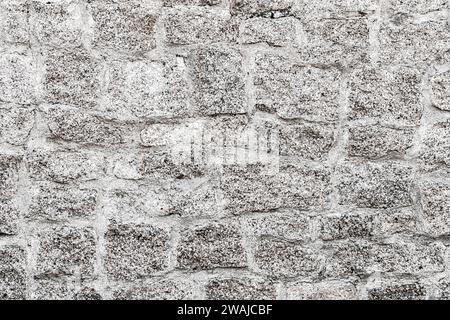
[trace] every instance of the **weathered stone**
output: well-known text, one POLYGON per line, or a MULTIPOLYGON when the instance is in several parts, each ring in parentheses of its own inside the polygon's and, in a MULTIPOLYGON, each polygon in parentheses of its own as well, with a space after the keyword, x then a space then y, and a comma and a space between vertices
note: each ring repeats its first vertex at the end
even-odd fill
POLYGON ((214 300, 275 300, 277 296, 277 293, 275 285, 272 281, 262 279, 244 278, 231 277, 231 278, 224 277, 210 279, 206 286, 206 298, 214 300))
POLYGON ((82 300, 86 301, 91 300, 103 300, 103 299, 102 295, 93 288, 87 287, 83 287, 82 289, 77 292, 76 293, 74 297, 75 300, 82 300))
POLYGON ((48 127, 52 138, 71 142, 75 142, 84 144, 103 145, 109 145, 118 144, 123 142, 123 134, 119 125, 105 121, 94 115, 88 114, 76 109, 63 106, 51 107, 46 113, 48 127))
POLYGON ((422 217, 426 232, 432 236, 439 236, 448 235, 450 232, 450 184, 435 182, 422 182, 420 187, 421 191, 422 217))
POLYGON ((411 65, 417 67, 421 67, 432 62, 440 55, 450 47, 450 24, 444 20, 443 21, 428 19, 421 21, 405 14, 398 14, 391 17, 389 21, 381 25, 379 36, 380 46, 380 62, 384 64, 400 64, 411 65))
POLYGON ((422 115, 423 107, 421 103, 420 85, 421 81, 421 76, 414 68, 404 67, 399 67, 395 69, 384 69, 365 67, 355 71, 351 74, 349 84, 350 94, 349 96, 350 108, 349 116, 350 120, 372 119, 376 120, 382 124, 397 126, 419 125, 422 115))
POLYGON ((440 169, 445 171, 450 172, 450 120, 445 122, 439 122, 428 128, 423 138, 423 145, 420 154, 420 160, 421 170, 425 172, 432 172, 440 169))
POLYGON ((241 43, 248 44, 265 43, 271 46, 279 47, 292 46, 297 46, 299 41, 298 39, 299 35, 298 31, 299 27, 299 23, 294 19, 289 17, 287 18, 274 19, 260 18, 254 18, 243 21, 239 37, 241 43))
POLYGON ((27 218, 39 220, 62 221, 72 218, 92 218, 98 201, 98 194, 96 190, 90 189, 81 189, 74 187, 70 187, 58 185, 44 185, 39 186, 34 194, 33 192, 29 210, 25 215, 27 218))
POLYGON ((222 3, 222 0, 163 0, 163 6, 170 7, 180 5, 190 5, 195 6, 193 5, 204 6, 213 6, 222 3))
POLYGON ((181 238, 178 247, 178 252, 177 261, 179 269, 187 269, 196 270, 220 268, 242 268, 247 266, 246 256, 242 242, 242 236, 237 223, 231 222, 227 223, 209 223, 205 225, 200 225, 189 228, 182 231, 181 238))
POLYGON ((33 292, 33 299, 38 300, 73 300, 74 294, 74 289, 69 282, 65 279, 61 279, 45 278, 40 279, 35 279, 35 288, 33 292))
POLYGON ((378 6, 378 2, 371 0, 348 0, 344 1, 338 0, 298 0, 292 11, 295 16, 303 20, 318 19, 318 18, 323 19, 350 18, 361 17, 369 15, 374 13, 378 6))
POLYGON ((450 10, 450 2, 447 0, 412 0, 408 1, 400 0, 390 0, 388 3, 388 12, 393 13, 423 14, 431 13, 442 10, 450 10))
POLYGON ((368 298, 370 300, 425 300, 427 294, 425 286, 416 280, 404 280, 386 279, 376 283, 370 284, 367 290, 368 298))
POLYGON ((163 271, 168 268, 168 260, 170 235, 169 230, 158 226, 147 224, 119 223, 112 220, 105 234, 106 247, 105 266, 108 275, 111 279, 118 280, 127 280, 141 278, 151 276, 158 272, 163 271))
POLYGON ((190 52, 187 61, 187 65, 194 90, 193 95, 193 102, 195 110, 199 113, 207 115, 228 114, 241 114, 247 112, 247 106, 243 67, 243 56, 237 49, 216 45, 212 45, 196 49, 190 52))
POLYGON ((376 162, 367 163, 353 162, 345 162, 338 167, 338 182, 337 186, 339 195, 339 204, 348 205, 359 207, 378 208, 385 208, 404 207, 412 204, 411 192, 413 183, 412 180, 412 167, 393 161, 380 163, 376 162))
POLYGON ((450 111, 450 70, 440 73, 435 74, 431 79, 432 95, 432 102, 435 107, 441 110, 446 111, 450 111))
POLYGON ((143 54, 155 48, 156 44, 154 35, 157 16, 144 6, 135 2, 126 3, 122 2, 96 1, 92 1, 91 6, 92 16, 94 23, 94 45, 97 49, 104 50, 110 50, 122 53, 137 54, 143 54))
POLYGON ((126 289, 120 289, 113 292, 113 298, 117 300, 189 300, 197 297, 196 286, 193 282, 185 279, 164 279, 162 280, 147 282, 132 286, 126 289))
POLYGON ((369 51, 370 47, 369 38, 369 20, 365 18, 356 17, 346 18, 320 19, 310 20, 304 22, 304 31, 306 39, 305 45, 300 47, 299 51, 301 60, 307 63, 344 66, 352 65, 369 62, 369 51))
POLYGON ((34 66, 30 52, 2 52, 0 59, 0 101, 21 104, 30 104, 34 102, 36 94, 34 86, 33 70, 34 66))
POLYGON ((209 44, 219 42, 232 43, 236 41, 238 34, 238 25, 237 21, 232 20, 227 12, 216 12, 203 10, 187 10, 170 12, 164 22, 166 30, 167 44, 173 45, 209 44))
POLYGON ((93 57, 84 49, 76 49, 72 50, 66 50, 50 51, 47 56, 45 62, 46 71, 43 85, 46 99, 49 103, 60 104, 67 104, 82 107, 93 107, 96 103, 99 93, 100 86, 99 81, 99 76, 101 67, 98 59, 93 57))
POLYGON ((295 277, 299 276, 306 277, 315 277, 320 273, 322 266, 323 258, 318 251, 298 243, 272 239, 261 239, 257 244, 254 255, 254 260, 258 269, 265 274, 276 277, 295 277))
POLYGON ((31 130, 34 124, 34 117, 35 113, 34 109, 26 108, 22 108, 15 104, 11 105, 6 105, 0 106, 0 142, 4 142, 8 143, 12 145, 21 145, 25 144, 27 140, 31 130))
POLYGON ((375 227, 374 216, 370 215, 354 214, 343 214, 341 215, 335 215, 322 217, 319 222, 320 226, 320 231, 319 229, 320 237, 324 240, 332 240, 352 238, 369 238, 373 236, 375 227))
POLYGON ((26 298, 26 290, 27 284, 25 267, 26 259, 26 255, 24 250, 18 246, 14 245, 6 245, 0 247, 0 300, 22 300, 26 298))
POLYGON ((148 118, 169 117, 181 117, 191 115, 192 111, 188 103, 189 95, 188 88, 188 84, 185 73, 186 66, 183 58, 178 58, 170 57, 162 61, 141 61, 113 62, 110 67, 109 74, 110 81, 107 90, 107 97, 109 101, 105 111, 105 116, 122 119, 137 119, 142 120, 148 118))
POLYGON ((22 156, 4 154, 0 154, 0 200, 6 200, 11 198, 16 193, 19 176, 19 167, 22 160, 22 156))
POLYGON ((15 205, 9 201, 0 201, 0 236, 7 235, 7 236, 14 235, 18 234, 18 229, 19 211, 16 205, 15 205))
POLYGON ((255 96, 257 109, 276 113, 280 117, 286 119, 302 119, 312 121, 337 121, 339 110, 340 73, 337 69, 329 68, 324 69, 316 67, 303 65, 278 54, 260 52, 256 56, 255 61, 255 75, 253 82, 256 88, 255 96))
POLYGON ((19 0, 15 1, 0 1, 0 42, 3 42, 19 44, 26 44, 30 41, 28 18, 29 2, 25 0, 19 0))
POLYGON ((93 276, 96 257, 96 237, 91 227, 83 227, 64 225, 62 226, 55 226, 48 230, 40 231, 37 235, 39 246, 38 244, 36 270, 38 275, 72 275, 76 273, 83 279, 89 278, 93 276))
POLYGON ((277 18, 289 15, 290 10, 293 5, 293 0, 275 0, 271 1, 261 0, 233 0, 231 6, 231 12, 234 14, 242 14, 254 16, 261 16, 271 18, 277 18))
POLYGON ((297 212, 291 213, 276 213, 265 215, 261 215, 249 217, 243 217, 244 232, 249 236, 265 237, 268 236, 283 238, 291 240, 308 241, 314 236, 312 234, 313 230, 312 219, 297 212))
POLYGON ((310 160, 325 160, 335 143, 336 135, 336 128, 334 125, 318 124, 307 124, 291 125, 280 126, 280 156, 298 156, 310 160))
POLYGON ((413 129, 394 129, 377 125, 363 126, 358 125, 350 127, 348 133, 349 133, 348 142, 346 149, 349 156, 369 158, 376 159, 391 156, 405 156, 407 150, 413 146, 413 141, 415 130, 413 129))
POLYGON ((326 281, 313 283, 309 283, 300 281, 288 284, 286 289, 287 299, 290 300, 357 300, 357 290, 354 284, 348 282, 335 280, 337 281, 326 281))
POLYGON ((61 2, 38 1, 32 0, 30 7, 30 25, 31 31, 41 45, 45 46, 62 47, 76 47, 81 45, 84 25, 85 23, 82 17, 85 11, 85 7, 77 1, 65 0, 61 2))
POLYGON ((100 156, 83 152, 56 150, 36 150, 29 153, 26 160, 29 174, 33 179, 38 181, 47 180, 53 181, 59 183, 67 183, 79 181, 88 181, 95 180, 104 175, 104 159, 100 156))

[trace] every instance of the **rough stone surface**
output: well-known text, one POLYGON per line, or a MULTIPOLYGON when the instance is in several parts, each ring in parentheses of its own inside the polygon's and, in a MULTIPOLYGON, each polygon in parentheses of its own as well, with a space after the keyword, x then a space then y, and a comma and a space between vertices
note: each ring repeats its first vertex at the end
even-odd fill
POLYGON ((449 261, 450 231, 450 0, 0 0, 0 299, 54 300, 265 299, 345 300, 364 299, 450 299, 449 261))

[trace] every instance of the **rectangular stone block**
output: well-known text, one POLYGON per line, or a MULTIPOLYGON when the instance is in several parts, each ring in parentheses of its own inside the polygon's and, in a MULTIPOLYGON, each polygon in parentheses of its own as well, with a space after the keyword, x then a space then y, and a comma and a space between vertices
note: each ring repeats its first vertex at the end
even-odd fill
POLYGON ((88 181, 95 180, 103 176, 105 172, 105 161, 102 156, 90 153, 61 150, 34 150, 27 155, 26 162, 29 175, 33 180, 42 181, 51 181, 59 183, 67 183, 81 181, 88 181))
POLYGON ((105 242, 106 254, 104 260, 105 267, 108 277, 113 280, 131 280, 151 276, 168 269, 168 260, 171 236, 168 228, 150 224, 126 223, 117 222, 112 219, 105 234, 105 242))
POLYGON ((297 156, 304 159, 317 161, 326 160, 329 153, 335 145, 337 132, 335 125, 323 124, 315 124, 306 123, 302 124, 295 124, 281 125, 279 134, 280 144, 280 150, 279 152, 281 156, 297 156))
POLYGON ((88 145, 93 145, 108 146, 124 142, 124 132, 119 124, 108 122, 103 120, 95 114, 89 114, 78 109, 60 105, 61 106, 51 107, 47 109, 45 115, 51 138, 53 139, 60 140, 88 145))
POLYGON ((222 42, 227 43, 233 43, 237 40, 239 28, 239 22, 231 18, 227 11, 215 11, 207 10, 203 9, 197 9, 170 11, 165 18, 164 23, 166 34, 166 40, 169 45, 182 45, 209 44, 222 42))
POLYGON ((26 257, 25 250, 16 245, 5 245, 0 247, 0 300, 22 300, 26 299, 27 278, 25 269, 26 257))
POLYGON ((34 102, 36 95, 34 79, 35 65, 30 52, 26 51, 6 51, 1 54, 0 59, 0 101, 21 104, 30 104, 34 102))
POLYGON ((0 200, 7 200, 13 197, 17 190, 17 186, 19 177, 19 170, 22 159, 22 157, 18 155, 0 154, 0 200))
POLYGON ((433 106, 443 111, 450 111, 450 69, 443 72, 438 72, 432 75, 431 80, 430 79, 431 85, 432 94, 431 98, 433 106))
POLYGON ((364 163, 351 161, 341 164, 338 168, 338 182, 337 186, 339 197, 339 203, 343 205, 371 208, 391 208, 408 206, 412 204, 411 192, 413 187, 412 174, 412 167, 395 161, 383 162, 370 162, 364 163))
POLYGON ((94 274, 94 269, 96 258, 96 236, 93 229, 90 227, 63 225, 61 226, 55 226, 48 229, 39 231, 36 236, 38 241, 36 267, 36 276, 43 275, 58 276, 78 274, 82 279, 91 278, 94 274))
POLYGON ((368 299, 371 300, 425 300, 427 296, 427 291, 425 286, 420 281, 413 279, 381 279, 381 280, 368 284, 367 291, 368 299))
POLYGON ((378 0, 344 0, 346 1, 338 0, 297 0, 292 11, 295 16, 303 20, 318 19, 352 18, 366 16, 375 12, 378 6, 378 0))
POLYGON ((32 129, 35 121, 35 112, 33 108, 26 107, 26 108, 20 106, 15 104, 6 104, 4 105, 0 104, 0 142, 5 142, 12 145, 19 146, 25 144, 32 129))
POLYGON ((206 299, 217 300, 275 300, 277 297, 277 293, 276 284, 272 281, 259 278, 235 277, 216 277, 209 280, 206 285, 206 299))
POLYGON ((426 233, 434 237, 449 235, 450 231, 450 184, 439 182, 425 181, 420 183, 422 212, 422 217, 426 233))
POLYGON ((370 20, 364 17, 337 18, 327 19, 312 19, 306 20, 303 24, 304 37, 306 38, 304 45, 300 46, 299 53, 301 61, 308 63, 341 66, 353 66, 356 64, 368 63, 370 60, 369 52, 370 48, 369 36, 370 20))
POLYGON ((383 69, 377 68, 365 67, 354 71, 350 76, 349 85, 349 101, 350 105, 349 120, 375 120, 381 124, 395 126, 408 126, 419 125, 422 116, 423 108, 421 104, 421 86, 422 76, 416 69, 407 67, 400 67, 389 69, 383 69))
POLYGON ((95 106, 99 96, 101 67, 99 59, 92 57, 85 49, 76 49, 66 50, 52 50, 46 55, 44 64, 46 70, 43 82, 44 95, 47 102, 57 104, 67 104, 82 107, 91 107, 95 106))
POLYGON ((450 120, 445 122, 439 122, 427 128, 422 139, 422 144, 419 156, 419 161, 421 172, 428 172, 439 171, 450 172, 450 120))
POLYGON ((221 4, 223 0, 163 0, 163 6, 167 7, 171 7, 180 5, 193 6, 212 6, 216 5, 221 4))
POLYGON ((83 30, 87 27, 84 17, 86 14, 86 7, 81 2, 70 0, 66 0, 55 2, 33 0, 30 4, 30 8, 29 17, 31 33, 35 36, 40 45, 44 46, 59 47, 77 47, 82 45, 83 30))
POLYGON ((3 42, 15 44, 28 44, 30 39, 29 30, 28 14, 29 8, 29 2, 25 0, 20 0, 6 1, 4 0, 0 2, 0 42, 3 42))
POLYGON ((296 19, 290 17, 277 19, 260 18, 256 17, 251 19, 244 20, 241 24, 239 38, 240 42, 244 44, 251 44, 264 43, 276 47, 297 46, 299 45, 300 25, 296 19))
POLYGON ((239 50, 221 45, 211 45, 195 49, 190 52, 187 58, 187 65, 193 89, 193 96, 192 103, 197 113, 204 115, 233 114, 242 114, 247 112, 247 99, 245 90, 245 86, 243 64, 243 57, 239 50))
POLYGON ((107 105, 104 107, 105 111, 105 115, 114 119, 130 120, 144 120, 150 118, 157 118, 185 117, 192 114, 192 109, 188 103, 189 97, 188 83, 186 73, 186 66, 183 58, 177 58, 170 56, 161 61, 139 61, 113 62, 108 68, 109 83, 106 93, 107 105))
POLYGON ((94 25, 94 39, 93 43, 96 49, 128 54, 135 55, 141 55, 155 48, 156 44, 155 37, 155 27, 157 19, 157 15, 152 11, 151 7, 148 7, 141 3, 133 2, 123 2, 95 1, 90 4, 90 8, 94 25))
POLYGON ((294 61, 287 57, 278 54, 259 52, 255 58, 255 75, 253 81, 255 88, 255 100, 256 108, 262 111, 275 113, 280 117, 284 119, 303 119, 309 121, 337 121, 339 116, 340 81, 341 77, 340 73, 337 69, 329 68, 324 69, 316 67, 303 65, 299 62, 294 61))
POLYGON ((413 146, 413 142, 415 131, 414 129, 395 129, 378 125, 355 125, 348 128, 348 143, 346 147, 347 153, 349 156, 376 159, 387 157, 404 157, 409 149, 413 146))
POLYGON ((335 280, 330 281, 312 282, 312 283, 300 281, 287 284, 286 292, 287 300, 357 300, 358 298, 356 285, 350 282, 335 280))
POLYGON ((181 279, 175 278, 165 278, 161 280, 153 280, 140 283, 131 286, 127 288, 122 288, 118 289, 113 292, 113 299, 118 300, 191 300, 197 298, 198 300, 198 285, 194 282, 188 279, 182 278, 181 279))
POLYGON ((307 242, 313 239, 313 219, 298 212, 287 213, 283 212, 279 213, 260 214, 248 217, 244 216, 242 219, 242 224, 244 232, 250 237, 274 237, 307 242))
POLYGON ((254 260, 258 270, 262 273, 274 277, 315 277, 321 272, 323 260, 323 257, 320 252, 315 249, 294 242, 290 242, 283 240, 264 238, 256 243, 256 248, 254 254, 254 260))
POLYGON ((392 14, 400 13, 415 14, 425 14, 439 11, 450 10, 450 2, 447 0, 412 0, 408 1, 396 0, 389 0, 387 11, 392 14))
POLYGON ((79 219, 93 218, 98 200, 98 192, 93 189, 82 189, 75 187, 69 187, 62 185, 42 184, 29 191, 31 194, 31 203, 28 211, 25 215, 26 218, 37 220, 60 221, 64 221, 73 218, 79 219))
POLYGON ((247 258, 243 247, 241 230, 238 223, 232 222, 214 222, 196 225, 182 230, 180 240, 178 246, 177 265, 179 269, 198 270, 206 270, 218 268, 243 268, 247 267, 247 258))
POLYGON ((17 206, 13 203, 9 201, 0 201, 0 236, 8 236, 17 235, 19 227, 18 225, 19 215, 19 211, 17 206))
POLYGON ((450 46, 450 40, 449 25, 445 20, 425 19, 421 20, 412 16, 402 14, 392 15, 388 21, 384 22, 381 26, 379 34, 380 48, 380 62, 383 64, 403 64, 423 68, 445 52, 450 46))
POLYGON ((260 16, 272 18, 277 18, 282 17, 288 15, 294 3, 294 0, 275 0, 271 1, 261 0, 232 0, 231 5, 231 12, 236 15, 241 15, 260 16))

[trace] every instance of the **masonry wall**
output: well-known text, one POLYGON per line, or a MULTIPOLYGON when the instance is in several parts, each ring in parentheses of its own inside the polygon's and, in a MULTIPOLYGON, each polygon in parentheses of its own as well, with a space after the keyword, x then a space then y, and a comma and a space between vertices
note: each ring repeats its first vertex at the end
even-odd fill
POLYGON ((450 4, 449 0, 126 0, 0 0, 0 299, 219 299, 237 298, 272 299, 444 299, 449 297, 450 171, 450 4))

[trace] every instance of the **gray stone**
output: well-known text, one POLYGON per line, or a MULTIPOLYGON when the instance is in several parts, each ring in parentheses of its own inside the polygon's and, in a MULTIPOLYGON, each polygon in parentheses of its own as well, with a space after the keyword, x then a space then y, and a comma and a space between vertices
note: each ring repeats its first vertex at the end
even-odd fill
POLYGON ((186 10, 169 12, 164 22, 166 31, 167 43, 171 45, 209 44, 219 42, 233 43, 237 40, 239 24, 231 18, 227 12, 223 11, 216 12, 202 9, 203 10, 195 10, 186 10))
POLYGON ((111 279, 118 280, 129 280, 147 277, 151 276, 168 268, 168 258, 170 246, 170 231, 157 225, 130 223, 123 223, 111 221, 105 234, 105 240, 106 254, 104 261, 107 274, 111 279))
POLYGON ((46 113, 47 123, 52 139, 60 139, 65 141, 96 145, 109 145, 118 144, 123 142, 123 134, 119 125, 105 121, 94 115, 88 114, 77 109, 63 106, 51 107, 46 113))
POLYGON ((182 269, 201 270, 219 268, 243 268, 247 266, 247 259, 244 250, 241 232, 237 223, 232 222, 226 223, 218 223, 212 222, 204 225, 200 225, 182 230, 181 237, 178 247, 178 257, 177 255, 178 268, 182 269))
POLYGON ((349 128, 348 135, 349 133, 348 142, 346 148, 349 156, 369 158, 375 159, 392 156, 393 157, 397 156, 404 157, 408 149, 412 147, 415 130, 413 129, 394 129, 377 125, 357 125, 349 128))
POLYGON ((271 46, 280 47, 293 46, 297 45, 299 35, 298 31, 300 27, 298 22, 294 19, 289 17, 288 18, 272 19, 255 17, 257 18, 254 18, 242 21, 241 30, 239 36, 240 42, 246 44, 265 43, 271 46))
POLYGON ((417 280, 402 280, 388 279, 384 279, 377 283, 371 284, 367 290, 368 298, 370 300, 425 300, 427 296, 427 292, 425 286, 417 280))
POLYGON ((141 55, 155 48, 155 35, 154 35, 157 16, 144 6, 135 2, 130 2, 92 1, 91 6, 92 17, 94 22, 94 46, 100 50, 109 50, 121 53, 141 55))
POLYGON ((450 2, 447 0, 412 0, 408 1, 398 0, 390 0, 388 4, 388 12, 393 13, 423 14, 431 13, 442 10, 450 10, 450 2))
POLYGON ((374 235, 375 224, 374 217, 375 216, 358 214, 344 214, 340 215, 335 215, 323 217, 320 220, 320 237, 324 240, 334 240, 350 238, 369 238, 374 235))
POLYGON ((25 251, 20 247, 16 245, 5 245, 0 247, 0 300, 24 300, 26 297, 27 282, 25 269, 26 257, 25 251))
POLYGON ((45 60, 46 73, 44 77, 43 84, 46 99, 49 103, 60 104, 67 104, 82 107, 93 107, 99 95, 100 84, 99 76, 101 67, 99 59, 92 57, 85 49, 75 49, 71 50, 66 49, 62 50, 53 50, 48 53, 45 60))
POLYGON ((450 70, 440 73, 435 74, 431 79, 432 93, 432 102, 435 107, 441 110, 446 111, 450 111, 450 70))
POLYGON ((180 5, 190 5, 195 6, 193 5, 202 6, 213 6, 222 3, 222 0, 163 0, 163 6, 170 7, 180 5))
POLYGON ((232 14, 242 14, 254 16, 260 16, 273 18, 277 18, 285 16, 289 14, 289 12, 293 5, 294 0, 275 0, 271 1, 261 0, 232 0, 231 9, 232 14))
POLYGON ((3 235, 10 236, 18 234, 19 225, 18 227, 19 217, 19 211, 16 205, 8 201, 0 201, 0 236, 5 236, 3 235))
POLYGON ((329 68, 321 68, 304 65, 291 60, 283 55, 259 52, 255 58, 255 75, 253 81, 255 88, 256 109, 275 113, 280 117, 284 119, 302 119, 310 121, 334 121, 338 120, 339 109, 340 73, 337 69, 329 68))
POLYGON ((286 293, 288 300, 358 300, 356 286, 352 283, 344 281, 334 280, 326 281, 309 283, 307 282, 299 281, 287 284, 286 293))
POLYGON ((247 112, 247 103, 243 67, 243 56, 237 49, 216 45, 212 45, 196 49, 190 52, 187 61, 187 65, 194 90, 193 95, 193 102, 195 110, 199 113, 207 115, 228 114, 241 114, 247 112))
POLYGON ((51 229, 39 231, 37 235, 38 243, 36 269, 37 275, 46 275, 50 276, 61 275, 71 275, 78 274, 83 279, 89 278, 93 276, 96 257, 96 237, 91 227, 83 227, 64 225, 52 227, 51 229))
POLYGON ((28 44, 30 39, 29 31, 28 16, 29 6, 29 2, 25 0, 19 0, 15 1, 0 1, 0 41, 3 42, 18 44, 28 44))
POLYGON ((430 172, 439 170, 443 170, 450 173, 450 121, 436 123, 427 129, 422 140, 423 145, 422 146, 419 157, 421 170, 425 172, 430 172))
POLYGON ((413 184, 412 177, 412 167, 395 161, 387 162, 373 162, 369 163, 353 162, 345 162, 338 167, 338 182, 337 187, 339 195, 339 204, 361 207, 374 208, 391 208, 408 206, 412 204, 412 197, 411 193, 413 184))
POLYGON ((358 69, 350 75, 349 88, 350 92, 349 97, 350 108, 349 117, 350 120, 368 120, 372 119, 376 120, 382 124, 396 126, 404 126, 419 125, 421 120, 423 108, 421 104, 421 95, 420 91, 421 75, 416 69, 407 67, 400 67, 393 69, 385 69, 379 68, 366 67, 358 69))
POLYGON ((275 283, 271 281, 262 279, 244 278, 230 277, 232 278, 224 277, 215 277, 217 278, 210 279, 206 285, 206 298, 214 300, 276 300, 277 294, 275 283))
POLYGON ((266 239, 264 238, 257 242, 257 243, 254 255, 254 260, 258 270, 265 274, 275 277, 316 277, 321 271, 323 260, 321 253, 314 249, 294 242, 289 242, 284 240, 266 239))
POLYGON ((191 281, 184 279, 169 279, 171 278, 154 281, 151 281, 138 284, 125 289, 119 289, 113 292, 113 298, 117 300, 174 300, 172 299, 181 300, 190 300, 196 298, 196 285, 191 281))
POLYGON ((19 178, 19 170, 22 159, 22 157, 17 155, 0 154, 0 200, 6 200, 12 198, 16 192, 19 178))
POLYGON ((33 193, 30 206, 28 211, 25 215, 25 217, 36 220, 62 221, 74 218, 93 218, 98 199, 98 192, 93 189, 81 189, 74 187, 67 187, 63 185, 51 185, 43 184, 38 187, 35 193, 33 193))
POLYGON ((29 174, 32 179, 39 181, 47 180, 59 183, 67 183, 79 181, 88 181, 95 180, 104 175, 104 160, 101 156, 82 152, 59 150, 34 150, 27 155, 26 160, 29 174))
POLYGON ((424 223, 425 231, 432 236, 441 236, 448 235, 450 231, 450 184, 446 183, 432 182, 422 182, 420 186, 421 192, 422 218, 424 223))
POLYGON ((9 104, 0 106, 0 142, 5 142, 17 146, 25 144, 34 125, 35 120, 34 119, 35 113, 34 109, 30 108, 24 108, 14 104, 9 104))
POLYGON ((30 53, 26 51, 24 52, 2 52, 0 59, 0 101, 21 104, 32 104, 35 100, 36 92, 34 86, 33 72, 34 67, 34 63, 30 53))

